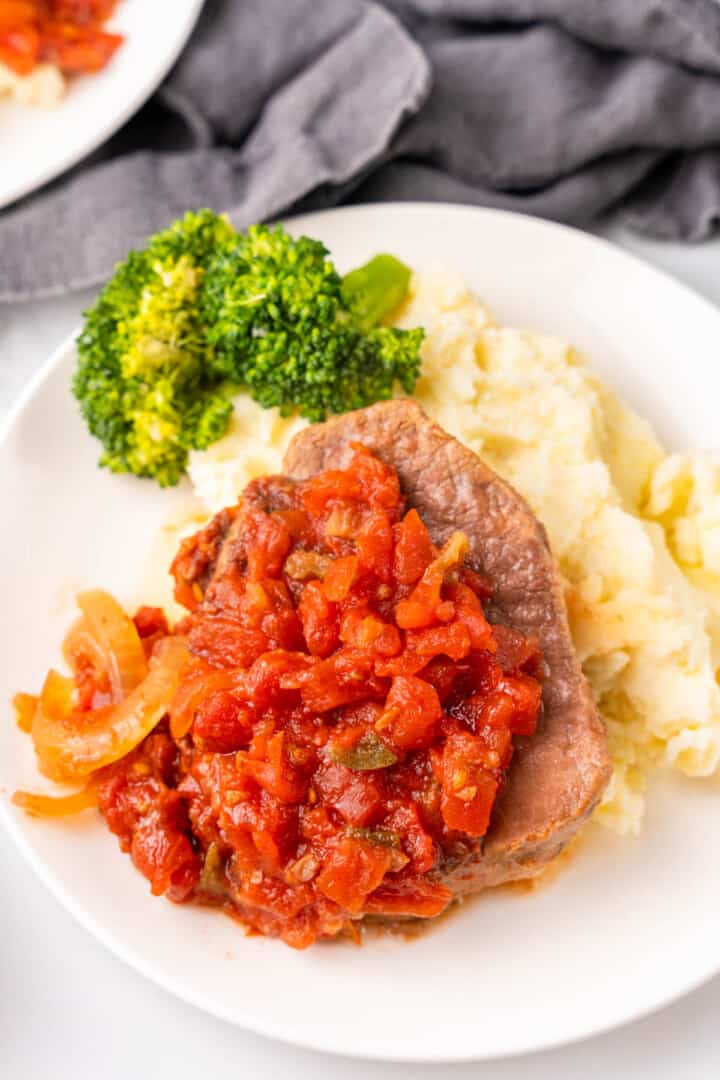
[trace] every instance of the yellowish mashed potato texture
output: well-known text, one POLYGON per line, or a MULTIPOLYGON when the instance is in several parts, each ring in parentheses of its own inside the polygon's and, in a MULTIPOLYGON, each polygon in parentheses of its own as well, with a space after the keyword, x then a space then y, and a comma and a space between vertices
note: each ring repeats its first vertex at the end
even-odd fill
POLYGON ((28 75, 20 76, 7 66, 0 62, 0 98, 7 97, 20 104, 47 107, 55 106, 64 96, 66 84, 61 71, 53 64, 41 64, 28 75))
MULTIPOLYGON (((423 368, 413 397, 449 432, 479 454, 523 494, 546 527, 564 582, 573 641, 608 728, 614 773, 596 819, 623 833, 638 833, 644 812, 644 781, 649 768, 666 765, 693 777, 712 774, 720 761, 720 693, 716 673, 720 665, 720 457, 688 454, 665 455, 650 427, 595 377, 574 350, 554 337, 499 326, 458 275, 441 268, 415 274, 407 301, 394 321, 401 326, 424 326, 423 368)), ((304 421, 284 418, 240 396, 229 434, 208 450, 192 454, 189 471, 196 493, 211 512, 232 503, 251 477, 279 470, 286 445, 304 421)))

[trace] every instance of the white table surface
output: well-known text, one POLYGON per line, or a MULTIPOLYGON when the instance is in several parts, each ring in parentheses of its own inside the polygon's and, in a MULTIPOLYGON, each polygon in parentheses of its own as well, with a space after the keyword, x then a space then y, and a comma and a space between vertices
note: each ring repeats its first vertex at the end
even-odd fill
MULTIPOLYGON (((178 1001, 151 985, 110 954, 71 918, 41 886, 5 834, 0 833, 0 1079, 9 1080, 125 1080, 129 1077, 182 1080, 199 1076, 220 1080, 283 1078, 396 1080, 401 1077, 494 1080, 552 1080, 569 1077, 645 1080, 701 1080, 720 1075, 720 978, 657 1014, 613 1033, 570 1047, 501 1062, 452 1066, 384 1065, 330 1057, 277 1044, 222 1023, 178 1001)), ((0 423, 31 376, 75 325, 91 294, 0 309, 0 423)), ((720 303, 720 239, 695 248, 649 243, 612 228, 605 233, 720 303)))

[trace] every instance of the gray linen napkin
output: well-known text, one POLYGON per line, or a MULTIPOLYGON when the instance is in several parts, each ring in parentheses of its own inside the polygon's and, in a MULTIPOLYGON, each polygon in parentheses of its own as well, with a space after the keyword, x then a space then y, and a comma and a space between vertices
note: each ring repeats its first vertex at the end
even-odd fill
POLYGON ((298 209, 350 201, 428 199, 510 208, 582 225, 617 205, 630 225, 654 235, 693 240, 706 237, 720 219, 720 5, 711 0, 244 0, 209 0, 198 28, 166 84, 134 119, 96 155, 43 191, 0 213, 0 301, 57 294, 104 280, 124 253, 188 208, 203 206, 230 210, 239 226, 298 209))

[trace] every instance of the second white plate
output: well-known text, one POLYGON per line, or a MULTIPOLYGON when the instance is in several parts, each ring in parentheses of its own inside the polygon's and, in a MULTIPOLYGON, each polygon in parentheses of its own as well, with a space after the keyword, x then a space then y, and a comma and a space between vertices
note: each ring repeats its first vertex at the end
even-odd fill
POLYGON ((112 31, 124 34, 126 39, 107 67, 98 74, 73 80, 63 101, 53 108, 19 105, 0 98, 0 208, 33 191, 69 168, 111 136, 144 102, 156 88, 170 69, 190 35, 204 0, 173 0, 172 4, 146 3, 141 0, 123 0, 109 26, 112 31))

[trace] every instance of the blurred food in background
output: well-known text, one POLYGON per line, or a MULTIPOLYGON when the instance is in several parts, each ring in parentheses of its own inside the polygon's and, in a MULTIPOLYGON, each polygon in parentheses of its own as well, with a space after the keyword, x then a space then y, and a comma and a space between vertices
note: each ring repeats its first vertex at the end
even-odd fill
POLYGON ((123 41, 122 35, 107 31, 104 26, 116 10, 118 0, 0 0, 0 97, 8 96, 19 103, 49 106, 56 104, 64 95, 70 76, 96 73, 105 67, 123 41))

